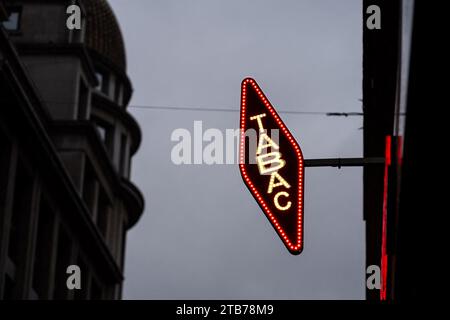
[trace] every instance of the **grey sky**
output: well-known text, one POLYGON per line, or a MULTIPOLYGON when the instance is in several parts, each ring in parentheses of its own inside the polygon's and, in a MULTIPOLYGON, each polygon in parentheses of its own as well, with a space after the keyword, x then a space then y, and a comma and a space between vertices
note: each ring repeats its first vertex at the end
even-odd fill
MULTIPOLYGON (((364 224, 362 218, 362 169, 307 168, 305 192, 305 249, 300 256, 290 256, 242 182, 237 165, 208 165, 176 166, 170 160, 171 150, 175 143, 170 141, 171 132, 178 127, 192 130, 194 120, 203 120, 203 128, 237 128, 239 123, 239 113, 146 110, 130 109, 142 127, 143 143, 133 163, 132 177, 146 197, 146 210, 141 220, 129 234, 126 254, 124 299, 245 299, 364 299, 364 224)), ((239 108, 240 81, 246 76, 254 76, 276 109, 306 111, 361 111, 362 63, 362 39, 361 0, 273 1, 218 1, 204 0, 188 1, 110 0, 121 25, 127 46, 128 70, 135 89, 132 105, 189 106, 212 108, 239 108)), ((280 114, 300 144, 306 158, 362 156, 362 118, 332 118, 323 116, 280 114)))

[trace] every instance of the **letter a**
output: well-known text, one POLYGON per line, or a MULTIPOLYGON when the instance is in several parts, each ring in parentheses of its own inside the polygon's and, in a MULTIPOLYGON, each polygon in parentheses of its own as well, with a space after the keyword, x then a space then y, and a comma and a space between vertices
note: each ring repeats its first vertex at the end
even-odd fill
POLYGON ((66 285, 69 290, 77 289, 81 289, 81 271, 78 265, 69 265, 66 271, 67 274, 72 274, 67 278, 66 285))
POLYGON ((69 30, 75 30, 73 29, 80 30, 81 28, 81 10, 79 6, 77 5, 71 5, 67 7, 66 13, 71 15, 67 18, 66 25, 69 30))
POLYGON ((367 278, 366 284, 368 289, 371 290, 376 289, 380 289, 381 287, 381 281, 380 270, 379 266, 375 265, 371 265, 367 267, 367 269, 366 273, 371 275, 367 278))
POLYGON ((379 6, 375 5, 371 5, 367 8, 366 13, 372 15, 367 18, 366 24, 367 28, 371 30, 376 29, 381 29, 381 10, 379 6))
POLYGON ((180 142, 172 148, 171 154, 171 158, 172 162, 176 165, 185 164, 191 164, 191 136, 189 131, 185 129, 181 128, 174 130, 171 136, 171 141, 175 141, 180 142))
POLYGON ((261 135, 260 133, 259 143, 258 141, 257 155, 259 155, 262 153, 263 149, 271 147, 277 150, 279 149, 279 147, 266 133, 262 133, 261 135), (269 143, 264 143, 266 141, 269 143))
POLYGON ((284 187, 288 189, 291 187, 289 183, 283 178, 277 173, 279 172, 274 172, 273 174, 272 172, 271 178, 269 183, 268 192, 266 193, 271 194, 274 188, 276 187, 283 186, 281 185, 286 186, 284 187), (280 182, 275 183, 275 179, 276 179, 280 182))

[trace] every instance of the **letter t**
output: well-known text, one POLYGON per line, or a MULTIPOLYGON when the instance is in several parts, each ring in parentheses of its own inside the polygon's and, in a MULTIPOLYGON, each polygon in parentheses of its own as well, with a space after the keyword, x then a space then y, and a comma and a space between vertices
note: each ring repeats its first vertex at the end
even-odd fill
POLYGON ((254 116, 250 117, 250 120, 254 120, 256 119, 258 123, 260 133, 261 132, 265 131, 265 130, 263 126, 261 118, 265 117, 267 115, 264 113, 262 114, 261 114, 254 116))

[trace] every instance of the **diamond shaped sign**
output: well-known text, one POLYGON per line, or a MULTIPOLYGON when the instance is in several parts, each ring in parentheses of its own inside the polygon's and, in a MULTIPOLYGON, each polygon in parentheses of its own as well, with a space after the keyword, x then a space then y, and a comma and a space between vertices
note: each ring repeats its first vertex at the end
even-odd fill
POLYGON ((240 171, 244 182, 290 253, 297 255, 303 251, 304 165, 302 152, 300 147, 256 82, 250 78, 243 79, 241 90, 240 134, 240 171))

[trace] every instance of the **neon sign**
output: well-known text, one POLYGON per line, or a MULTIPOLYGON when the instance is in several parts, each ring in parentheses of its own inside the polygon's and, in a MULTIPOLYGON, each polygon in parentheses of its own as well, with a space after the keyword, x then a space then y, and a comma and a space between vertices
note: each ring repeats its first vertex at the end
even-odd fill
POLYGON ((240 172, 246 185, 290 253, 299 255, 303 249, 303 216, 304 162, 302 152, 298 144, 256 82, 250 78, 245 78, 242 83, 241 91, 240 138, 240 172), (247 130, 255 130, 257 134, 257 150, 252 150, 251 145, 246 137, 247 130), (279 133, 275 138, 273 132, 279 133))

